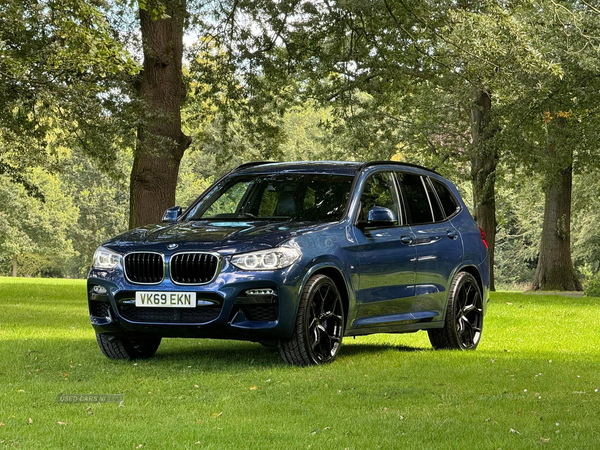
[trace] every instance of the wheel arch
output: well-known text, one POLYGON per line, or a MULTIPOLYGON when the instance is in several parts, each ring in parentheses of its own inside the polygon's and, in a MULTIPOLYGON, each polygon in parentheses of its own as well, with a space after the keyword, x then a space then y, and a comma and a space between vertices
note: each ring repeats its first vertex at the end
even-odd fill
POLYGON ((483 280, 478 268, 475 264, 467 263, 466 264, 460 265, 453 271, 452 275, 448 281, 448 292, 446 297, 446 301, 444 307, 444 313, 442 319, 442 323, 445 319, 445 316, 449 301, 449 297, 451 293, 450 289, 453 281, 458 273, 462 272, 466 272, 472 275, 475 279, 481 291, 481 295, 484 296, 484 287, 483 280))
POLYGON ((484 287, 481 275, 478 268, 476 266, 472 265, 467 265, 460 267, 455 273, 455 275, 459 273, 464 271, 469 273, 474 277, 477 282, 481 292, 482 297, 484 294, 484 287))
POLYGON ((329 262, 322 262, 311 267, 304 276, 298 292, 300 296, 307 282, 312 276, 321 274, 327 276, 334 282, 342 297, 342 303, 346 317, 345 318, 345 330, 348 323, 350 323, 350 315, 351 295, 352 291, 347 277, 344 275, 343 270, 333 263, 329 262))

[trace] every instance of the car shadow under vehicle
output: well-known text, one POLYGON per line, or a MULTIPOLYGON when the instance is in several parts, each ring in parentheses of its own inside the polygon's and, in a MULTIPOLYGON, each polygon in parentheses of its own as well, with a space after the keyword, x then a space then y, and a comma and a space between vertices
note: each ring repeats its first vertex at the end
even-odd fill
POLYGON ((376 344, 370 343, 354 343, 347 345, 343 345, 340 351, 340 356, 347 356, 365 354, 380 353, 386 351, 412 352, 423 351, 433 351, 432 347, 414 347, 402 345, 376 344))
MULTIPOLYGON (((233 363, 237 365, 259 366, 263 368, 286 366, 279 358, 279 350, 275 347, 266 347, 259 344, 212 340, 203 342, 193 346, 181 345, 169 345, 166 339, 155 356, 148 361, 156 363, 179 361, 183 364, 193 362, 193 365, 218 370, 218 366, 226 362, 229 364, 233 363)), ((402 345, 376 344, 370 343, 351 343, 341 347, 339 358, 363 354, 375 354, 390 351, 406 352, 433 351, 426 347, 414 347, 402 345)))

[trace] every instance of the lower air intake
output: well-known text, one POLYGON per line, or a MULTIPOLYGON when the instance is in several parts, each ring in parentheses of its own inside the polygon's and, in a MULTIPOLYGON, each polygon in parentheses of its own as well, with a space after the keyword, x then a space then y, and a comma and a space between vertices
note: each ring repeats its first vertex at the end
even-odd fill
POLYGON ((209 307, 183 308, 141 308, 134 305, 118 305, 119 314, 124 318, 134 322, 159 323, 206 323, 217 319, 221 311, 221 307, 209 307))

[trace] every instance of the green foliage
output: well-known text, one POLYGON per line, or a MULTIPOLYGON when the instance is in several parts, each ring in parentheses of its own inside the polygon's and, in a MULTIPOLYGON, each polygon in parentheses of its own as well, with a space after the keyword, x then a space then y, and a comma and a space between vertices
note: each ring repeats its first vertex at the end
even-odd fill
POLYGON ((513 174, 506 170, 506 166, 501 166, 498 171, 498 180, 496 196, 497 216, 498 225, 496 238, 495 269, 498 289, 527 289, 532 281, 537 263, 544 205, 540 177, 527 176, 523 171, 513 174))
POLYGON ((26 253, 18 256, 18 275, 26 277, 59 278, 63 278, 69 275, 66 270, 64 255, 45 255, 34 253, 26 253))
MULTIPOLYGON (((474 3, 415 0, 399 2, 261 0, 256 2, 189 3, 188 34, 201 36, 189 50, 184 70, 188 93, 182 113, 185 133, 194 138, 180 165, 176 203, 187 206, 216 179, 240 163, 259 160, 354 160, 395 159, 432 166, 456 183, 469 206, 472 201, 470 153, 473 149, 470 126, 473 93, 484 88, 492 94, 492 114, 488 148, 500 156, 496 177, 497 228, 496 273, 501 286, 522 286, 531 280, 537 261, 543 214, 543 190, 555 181, 557 168, 575 165, 571 234, 573 261, 580 275, 587 278, 600 269, 600 189, 597 180, 599 155, 600 13, 586 2, 541 0, 509 3, 491 0, 474 3), (557 150, 549 156, 549 143, 557 150)), ((59 268, 61 276, 84 276, 93 251, 103 240, 126 229, 129 190, 127 183, 136 128, 145 119, 135 103, 138 66, 134 60, 140 51, 135 2, 121 1, 107 4, 82 0, 30 0, 0 4, 0 173, 0 266, 3 273, 9 273, 13 254, 18 254, 21 274, 43 274, 44 261, 59 268), (50 258, 59 251, 64 257, 60 263, 50 258)), ((159 20, 165 11, 163 0, 150 0, 137 4, 159 20)))
POLYGON ((57 161, 58 166, 65 168, 52 174, 40 168, 30 170, 27 180, 38 187, 45 201, 29 196, 22 185, 15 183, 5 176, 0 177, 0 273, 11 273, 13 255, 18 255, 18 274, 25 276, 46 276, 79 277, 85 276, 94 251, 105 239, 127 230, 128 190, 123 179, 130 166, 130 156, 124 151, 113 162, 113 172, 123 171, 120 179, 106 175, 90 159, 78 152, 67 152, 63 151, 57 161))
POLYGON ((131 116, 127 111, 130 94, 130 79, 139 69, 116 37, 107 20, 101 3, 78 0, 28 0, 3 2, 0 6, 0 120, 0 172, 15 182, 23 184, 30 192, 35 192, 35 187, 21 173, 31 166, 54 168, 57 150, 60 146, 77 147, 96 159, 106 171, 111 171, 114 155, 125 139, 133 140, 131 116))
POLYGON ((13 182, 5 177, 0 177, 0 202, 3 206, 0 212, 0 254, 6 259, 12 259, 13 254, 19 255, 23 253, 37 253, 43 255, 53 255, 60 254, 64 259, 73 255, 73 247, 68 235, 68 230, 73 219, 77 214, 77 209, 70 197, 64 195, 57 177, 47 174, 40 169, 32 170, 31 178, 39 186, 46 200, 42 203, 38 198, 30 197, 22 186, 13 182))
POLYGON ((588 297, 600 297, 600 272, 597 272, 584 286, 584 294, 588 297))
POLYGON ((579 269, 582 274, 589 276, 600 270, 600 228, 598 225, 600 222, 600 185, 598 182, 598 174, 592 171, 574 177, 573 217, 572 226, 572 247, 574 263, 579 269))

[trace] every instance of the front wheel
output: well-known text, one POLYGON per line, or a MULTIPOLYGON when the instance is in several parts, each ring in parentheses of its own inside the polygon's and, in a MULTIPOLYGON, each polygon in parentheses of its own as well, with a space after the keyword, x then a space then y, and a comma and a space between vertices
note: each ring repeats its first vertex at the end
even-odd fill
POLYGON ((152 357, 156 352, 161 342, 162 337, 125 337, 96 333, 96 338, 99 346, 102 352, 107 358, 114 359, 143 359, 152 357))
POLYGON ((301 294, 298 313, 293 336, 289 341, 282 341, 280 345, 280 352, 284 361, 289 364, 303 366, 320 364, 332 362, 338 354, 342 341, 344 326, 344 311, 341 296, 335 284, 329 277, 322 275, 315 275, 309 279, 301 294))
POLYGON ((449 349, 472 350, 478 346, 481 336, 483 324, 483 297, 479 285, 473 276, 467 272, 459 272, 454 279, 451 286, 446 313, 444 327, 440 329, 433 329, 428 331, 430 341, 434 349, 449 349))

